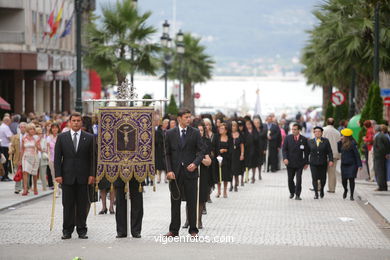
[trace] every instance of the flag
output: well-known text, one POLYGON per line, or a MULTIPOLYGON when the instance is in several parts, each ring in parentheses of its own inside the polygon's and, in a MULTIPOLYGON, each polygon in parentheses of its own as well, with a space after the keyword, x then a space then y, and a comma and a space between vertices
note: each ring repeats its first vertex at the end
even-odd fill
POLYGON ((63 2, 59 11, 56 17, 56 19, 52 28, 51 35, 50 33, 50 38, 52 38, 56 33, 59 27, 62 17, 63 10, 64 4, 64 2, 63 2))
POLYGON ((49 19, 48 17, 47 23, 45 27, 45 30, 43 34, 43 39, 46 35, 50 35, 52 31, 54 23, 54 14, 55 6, 54 8, 50 14, 49 19))
POLYGON ((70 18, 67 22, 65 26, 64 30, 61 35, 60 38, 66 37, 69 33, 70 34, 72 28, 73 12, 70 18))
POLYGON ((259 93, 260 93, 259 89, 257 89, 256 94, 256 101, 254 111, 254 115, 258 115, 261 116, 261 109, 260 98, 259 93))

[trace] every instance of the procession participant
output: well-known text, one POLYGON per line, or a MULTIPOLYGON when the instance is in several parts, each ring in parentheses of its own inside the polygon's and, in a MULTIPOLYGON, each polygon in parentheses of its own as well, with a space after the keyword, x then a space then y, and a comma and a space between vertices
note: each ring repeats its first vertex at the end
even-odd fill
MULTIPOLYGON (((244 119, 240 118, 239 118, 237 122, 238 124, 238 128, 244 144, 244 155, 245 153, 245 124, 244 119)), ((241 165, 242 173, 240 174, 241 176, 241 186, 244 186, 244 181, 245 163, 245 157, 243 161, 241 161, 241 165)), ((265 151, 264 152, 265 154, 265 151)))
POLYGON ((323 198, 324 196, 324 189, 326 182, 326 173, 327 167, 333 165, 333 156, 331 147, 328 139, 323 137, 322 138, 323 131, 322 127, 317 126, 313 129, 315 138, 309 140, 308 144, 310 149, 310 153, 309 158, 310 168, 312 176, 313 190, 314 188, 315 195, 314 199, 318 199, 318 179, 321 183, 320 193, 320 197, 323 198))
POLYGON ((163 139, 169 123, 169 119, 163 119, 162 123, 160 126, 157 121, 156 123, 155 130, 155 164, 157 172, 157 183, 161 183, 161 175, 165 175, 164 182, 165 183, 167 183, 166 174, 166 169, 164 159, 164 139, 163 139))
POLYGON ((280 131, 279 126, 274 123, 273 121, 273 117, 271 115, 267 117, 266 122, 267 127, 268 149, 268 165, 266 165, 267 169, 267 173, 270 169, 272 173, 277 171, 278 161, 278 152, 281 146, 281 135, 280 131))
MULTIPOLYGON (((22 148, 22 140, 25 135, 26 131, 26 126, 28 125, 24 122, 22 122, 18 125, 19 131, 20 133, 17 134, 12 136, 10 144, 9 151, 10 160, 11 160, 13 164, 14 170, 16 172, 21 161, 22 156, 21 152, 22 148)), ((22 180, 15 182, 15 189, 14 194, 19 194, 22 189, 22 180)))
POLYGON ((308 145, 307 138, 301 135, 300 132, 302 129, 299 124, 295 123, 292 127, 292 133, 285 138, 282 151, 283 153, 283 161, 287 168, 288 178, 288 183, 290 194, 290 200, 295 196, 295 200, 301 200, 300 194, 301 194, 302 173, 303 169, 307 169, 309 163, 308 159, 309 155, 309 149, 308 145), (294 178, 296 175, 296 185, 294 182, 294 178))
POLYGON ((95 183, 94 150, 94 139, 93 135, 81 130, 82 122, 81 114, 76 112, 71 114, 69 119, 70 123, 70 130, 59 135, 55 144, 54 162, 55 170, 56 182, 62 185, 63 222, 63 234, 62 239, 70 239, 75 226, 80 239, 87 239, 87 224, 86 226, 87 213, 89 208, 88 189, 87 185, 95 183))
POLYGON ((193 236, 197 236, 199 231, 196 225, 196 207, 197 185, 198 171, 196 170, 204 158, 204 150, 199 130, 189 126, 191 121, 191 113, 188 109, 179 110, 178 117, 179 125, 176 127, 167 131, 166 136, 166 145, 165 154, 167 162, 167 177, 170 181, 169 185, 171 192, 171 222, 169 227, 169 231, 165 236, 178 236, 181 221, 180 215, 181 197, 185 196, 188 209, 189 233, 193 236))
POLYGON ((362 164, 356 142, 352 136, 353 132, 350 128, 345 128, 341 130, 342 138, 337 144, 338 150, 341 156, 341 172, 342 184, 344 188, 343 198, 346 199, 348 191, 347 185, 349 181, 350 188, 350 200, 354 200, 355 177, 356 179, 358 169, 362 170, 362 164))
POLYGON ((249 169, 252 169, 252 173, 253 173, 251 182, 254 183, 255 181, 255 174, 256 168, 258 165, 258 137, 257 132, 253 123, 249 118, 245 122, 245 126, 244 137, 245 141, 244 146, 244 153, 245 167, 249 169))
MULTIPOLYGON (((214 148, 213 145, 211 145, 210 157, 212 161, 210 168, 210 172, 208 181, 209 185, 209 188, 208 203, 212 203, 211 196, 210 197, 213 188, 214 190, 214 187, 217 182, 219 169, 218 162, 216 158, 216 153, 214 148)), ((212 123, 212 119, 208 118, 210 117, 206 117, 202 119, 204 120, 205 128, 206 130, 205 135, 210 141, 210 143, 213 144, 215 138, 218 138, 218 135, 213 131, 214 127, 212 123)), ((205 203, 203 214, 207 214, 206 205, 205 203)))
POLYGON ((232 181, 231 161, 232 147, 232 141, 229 135, 228 130, 226 123, 221 123, 218 129, 219 131, 219 135, 217 139, 215 139, 215 143, 213 145, 216 152, 216 157, 220 156, 223 158, 221 168, 221 172, 218 177, 218 185, 217 183, 218 191, 216 197, 219 198, 221 194, 221 184, 223 181, 223 197, 227 199, 227 188, 228 182, 232 181))
MULTIPOLYGON (((211 150, 211 143, 210 139, 206 137, 206 130, 205 125, 203 121, 198 122, 193 126, 197 127, 200 132, 202 143, 204 147, 205 151, 205 155, 200 165, 199 196, 198 226, 198 230, 203 228, 202 217, 202 213, 204 209, 206 203, 208 199, 209 191, 209 186, 208 179, 211 172, 210 170, 211 160, 210 156, 211 150)), ((189 224, 188 217, 188 207, 186 213, 186 221, 183 228, 188 228, 189 224)))
POLYGON ((254 117, 253 122, 256 128, 258 135, 258 166, 257 166, 259 173, 259 180, 261 180, 262 179, 261 174, 261 170, 262 166, 264 163, 266 154, 267 144, 267 130, 259 116, 255 116, 257 117, 254 117))
POLYGON ((374 141, 373 148, 375 176, 377 180, 378 187, 376 191, 388 191, 387 179, 386 160, 390 158, 390 143, 388 133, 388 127, 385 125, 377 125, 375 129, 376 132, 374 137, 374 141))
MULTIPOLYGON (((55 179, 55 175, 54 158, 55 146, 60 129, 60 127, 58 123, 53 123, 51 126, 49 133, 49 136, 45 139, 47 139, 48 148, 49 162, 48 162, 50 173, 53 181, 55 179)), ((56 196, 59 196, 60 194, 60 189, 57 189, 57 193, 56 196)), ((54 189, 54 184, 52 188, 54 189)))
POLYGON ((234 177, 234 191, 236 192, 238 191, 239 179, 240 174, 242 176, 244 171, 243 170, 244 152, 244 141, 243 136, 239 131, 237 122, 233 120, 231 123, 231 134, 233 146, 232 155, 232 160, 231 165, 232 173, 234 177))
POLYGON ((335 193, 336 184, 337 180, 336 175, 336 171, 337 161, 340 157, 340 155, 338 151, 337 144, 340 140, 341 136, 340 137, 340 132, 336 129, 334 127, 335 120, 332 118, 328 118, 327 121, 327 125, 324 129, 323 136, 329 140, 332 150, 334 161, 333 166, 329 166, 327 170, 328 178, 328 192, 331 193, 335 193))

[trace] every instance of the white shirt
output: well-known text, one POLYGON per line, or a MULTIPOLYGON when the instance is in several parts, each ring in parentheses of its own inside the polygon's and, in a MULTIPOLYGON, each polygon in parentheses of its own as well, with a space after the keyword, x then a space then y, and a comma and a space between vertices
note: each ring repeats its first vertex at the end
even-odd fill
POLYGON ((186 134, 187 132, 187 128, 189 127, 183 128, 179 125, 179 130, 180 136, 181 138, 183 133, 182 130, 185 130, 186 134))
POLYGON ((75 148, 76 152, 79 144, 79 143, 81 132, 81 130, 80 130, 76 132, 71 129, 70 132, 72 141, 73 143, 74 134, 77 133, 77 134, 76 138, 77 136, 76 149, 75 148))
POLYGON ((10 141, 10 139, 13 135, 12 131, 10 130, 9 126, 4 123, 3 122, 0 126, 0 138, 1 146, 4 147, 9 147, 10 141))

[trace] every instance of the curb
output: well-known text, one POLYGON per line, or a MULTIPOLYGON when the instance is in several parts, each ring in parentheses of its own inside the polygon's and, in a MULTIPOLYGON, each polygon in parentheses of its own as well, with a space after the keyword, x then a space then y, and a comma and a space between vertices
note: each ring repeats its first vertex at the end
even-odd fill
POLYGON ((50 191, 47 193, 36 196, 31 197, 22 201, 18 202, 5 206, 1 208, 0 207, 0 212, 2 212, 12 207, 16 207, 24 204, 27 203, 37 200, 41 198, 43 198, 53 194, 54 191, 50 191))
POLYGON ((384 216, 386 215, 382 213, 381 208, 382 206, 377 205, 377 203, 372 200, 369 199, 364 196, 362 196, 360 192, 356 191, 357 198, 361 201, 365 203, 368 203, 383 219, 386 223, 390 224, 390 216, 384 216))

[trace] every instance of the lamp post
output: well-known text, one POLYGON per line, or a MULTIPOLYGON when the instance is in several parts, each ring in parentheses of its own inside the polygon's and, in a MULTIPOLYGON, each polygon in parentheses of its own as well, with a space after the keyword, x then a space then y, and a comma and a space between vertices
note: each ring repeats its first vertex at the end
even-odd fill
POLYGON ((183 56, 185 52, 184 39, 184 35, 181 30, 177 33, 176 37, 177 41, 176 48, 176 50, 180 57, 180 66, 179 85, 179 107, 181 107, 181 92, 183 77, 182 64, 183 60, 183 56))
POLYGON ((77 59, 76 66, 76 103, 75 110, 78 112, 82 113, 83 108, 82 107, 82 100, 81 96, 82 84, 82 74, 81 47, 82 49, 81 42, 81 26, 82 12, 82 8, 83 0, 75 0, 75 7, 74 5, 76 16, 76 61, 77 59))
POLYGON ((379 36, 380 32, 379 19, 379 13, 380 5, 379 1, 378 1, 375 8, 374 23, 374 72, 373 79, 374 77, 374 82, 377 84, 379 84, 379 72, 380 68, 379 53, 379 36))
MULTIPOLYGON (((172 62, 172 56, 170 52, 171 47, 172 43, 172 40, 169 35, 169 29, 170 25, 167 20, 166 20, 163 25, 163 34, 160 39, 161 39, 161 44, 164 49, 163 59, 164 69, 164 78, 165 82, 164 95, 166 99, 167 97, 167 91, 168 85, 167 87, 168 81, 168 72, 169 66, 172 62)), ((164 112, 165 114, 167 109, 167 105, 165 102, 164 107, 164 112)))

